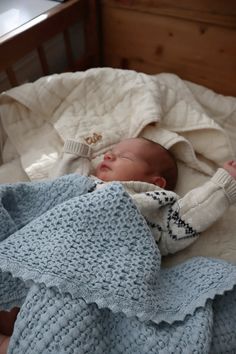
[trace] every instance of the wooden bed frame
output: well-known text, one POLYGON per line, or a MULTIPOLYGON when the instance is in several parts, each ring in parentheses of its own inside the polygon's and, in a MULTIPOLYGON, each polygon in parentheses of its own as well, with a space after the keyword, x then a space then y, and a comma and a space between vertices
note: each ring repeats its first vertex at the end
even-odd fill
POLYGON ((6 70, 11 86, 19 84, 12 66, 19 59, 32 50, 37 49, 44 76, 49 73, 47 60, 44 50, 43 43, 60 32, 63 33, 69 66, 64 70, 81 70, 97 66, 108 66, 127 69, 132 69, 151 74, 166 72, 174 73, 182 78, 205 86, 225 95, 236 96, 236 2, 232 0, 225 2, 221 0, 182 0, 177 2, 172 0, 69 0, 49 11, 46 19, 36 24, 24 26, 17 33, 11 32, 0 39, 1 54, 0 59, 0 71, 6 70), (77 21, 82 21, 86 46, 83 57, 74 62, 68 31, 70 26, 77 21))

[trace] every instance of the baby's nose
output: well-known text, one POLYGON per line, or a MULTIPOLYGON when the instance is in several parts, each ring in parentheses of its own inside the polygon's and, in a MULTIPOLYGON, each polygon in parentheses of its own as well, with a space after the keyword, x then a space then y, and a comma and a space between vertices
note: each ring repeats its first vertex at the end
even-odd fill
POLYGON ((108 152, 104 154, 104 160, 108 160, 113 161, 115 160, 115 156, 112 152, 108 152))

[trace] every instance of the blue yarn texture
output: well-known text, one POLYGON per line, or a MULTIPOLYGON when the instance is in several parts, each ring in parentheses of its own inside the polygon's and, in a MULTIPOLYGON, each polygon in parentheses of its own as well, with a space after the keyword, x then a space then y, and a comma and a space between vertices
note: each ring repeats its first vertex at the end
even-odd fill
POLYGON ((235 331, 236 311, 236 266, 220 260, 198 257, 172 268, 162 269, 160 253, 146 222, 120 183, 105 184, 99 190, 92 179, 73 174, 45 182, 0 185, 0 309, 8 309, 14 306, 21 306, 10 343, 8 353, 62 353, 131 354, 160 353, 199 354, 236 353, 236 335, 235 331))

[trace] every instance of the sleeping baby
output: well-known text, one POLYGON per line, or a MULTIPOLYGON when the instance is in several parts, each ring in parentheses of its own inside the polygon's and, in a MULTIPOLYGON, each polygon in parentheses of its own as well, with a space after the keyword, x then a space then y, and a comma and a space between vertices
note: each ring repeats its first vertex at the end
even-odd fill
POLYGON ((112 150, 105 153, 103 160, 93 172, 91 162, 92 149, 87 145, 74 140, 66 140, 60 162, 53 168, 51 176, 55 177, 74 172, 88 176, 92 172, 99 186, 105 182, 120 181, 144 217, 152 232, 162 255, 179 251, 194 242, 198 237, 200 232, 206 229, 222 216, 229 206, 236 202, 236 161, 232 160, 225 163, 223 168, 219 168, 213 177, 202 186, 192 190, 181 199, 173 191, 176 185, 178 174, 177 165, 172 153, 159 144, 144 138, 130 138, 122 141, 114 146, 112 150))
MULTIPOLYGON (((66 141, 60 160, 52 170, 51 177, 60 176, 74 172, 91 177, 95 182, 95 189, 103 188, 104 184, 119 181, 131 197, 133 201, 144 217, 162 254, 174 253, 188 246, 198 238, 200 232, 207 228, 220 218, 230 205, 236 202, 236 161, 229 161, 224 164, 223 168, 219 168, 212 178, 203 185, 187 193, 183 198, 179 198, 173 191, 176 185, 178 173, 176 161, 170 152, 160 145, 144 138, 132 138, 123 140, 106 153, 101 163, 92 171, 91 159, 92 150, 88 145, 72 140, 66 141)), ((0 328, 0 332, 6 334, 0 337, 0 353, 6 353, 9 341, 8 335, 12 332, 16 311, 8 321, 6 314, 0 312, 0 318, 5 318, 5 327, 9 326, 8 332, 0 328)))

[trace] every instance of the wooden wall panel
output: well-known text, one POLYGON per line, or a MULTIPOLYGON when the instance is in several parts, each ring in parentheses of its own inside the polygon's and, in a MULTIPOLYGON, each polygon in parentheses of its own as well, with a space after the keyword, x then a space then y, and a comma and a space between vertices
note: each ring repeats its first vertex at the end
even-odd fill
MULTIPOLYGON (((174 1, 148 1, 140 0, 134 1, 125 0, 121 1, 104 1, 102 9, 103 44, 103 55, 104 65, 108 66, 132 69, 152 74, 163 72, 169 72, 177 74, 182 78, 208 87, 222 94, 236 96, 236 28, 233 19, 236 12, 236 5, 229 14, 222 14, 219 5, 217 14, 216 4, 214 13, 209 13, 209 22, 194 18, 193 14, 195 10, 206 19, 208 14, 203 8, 204 2, 197 3, 198 9, 188 9, 189 12, 180 9, 176 12, 171 4, 174 1), (168 3, 169 15, 163 14, 163 3, 168 3), (162 14, 158 12, 158 7, 149 6, 155 4, 162 5, 162 14), (219 19, 220 25, 215 24, 219 19), (180 11, 183 16, 179 15, 180 11)), ((190 0, 189 4, 194 3, 190 0)))
POLYGON ((226 1, 220 0, 149 0, 103 0, 103 5, 106 6, 118 7, 133 11, 139 11, 147 13, 169 16, 180 18, 190 19, 195 21, 199 21, 236 28, 236 4, 235 0, 228 0, 226 1))

